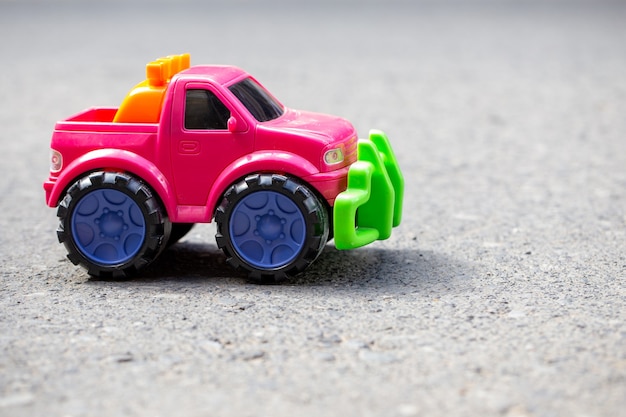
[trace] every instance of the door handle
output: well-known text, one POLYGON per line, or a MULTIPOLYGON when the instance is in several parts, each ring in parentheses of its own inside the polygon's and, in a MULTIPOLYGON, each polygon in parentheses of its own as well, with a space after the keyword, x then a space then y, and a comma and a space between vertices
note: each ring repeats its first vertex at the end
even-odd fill
POLYGON ((184 141, 180 141, 179 144, 179 148, 178 150, 180 154, 199 154, 200 152, 200 145, 199 141, 192 141, 186 140, 184 141))

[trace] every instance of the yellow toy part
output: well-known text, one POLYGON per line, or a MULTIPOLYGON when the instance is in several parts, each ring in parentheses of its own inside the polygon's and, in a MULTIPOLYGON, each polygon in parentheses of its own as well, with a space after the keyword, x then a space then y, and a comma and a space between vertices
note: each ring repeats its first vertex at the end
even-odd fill
POLYGON ((174 55, 160 58, 146 65, 146 79, 134 87, 126 96, 116 113, 113 122, 124 123, 158 123, 160 116, 164 94, 171 79, 177 73, 190 67, 190 54, 186 54, 174 55))

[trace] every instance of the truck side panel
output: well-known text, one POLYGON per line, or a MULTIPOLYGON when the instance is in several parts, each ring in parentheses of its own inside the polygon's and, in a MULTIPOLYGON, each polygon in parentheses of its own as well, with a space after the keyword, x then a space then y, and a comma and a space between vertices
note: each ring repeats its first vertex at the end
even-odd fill
POLYGON ((43 184, 46 191, 46 202, 51 207, 55 207, 63 196, 65 190, 75 181, 87 173, 101 169, 109 169, 124 172, 128 172, 141 179, 146 183, 157 193, 164 204, 168 213, 174 213, 176 209, 175 197, 171 194, 171 186, 165 176, 153 163, 138 155, 128 151, 112 149, 102 149, 90 152, 76 159, 69 164, 58 177, 51 177, 43 184))
POLYGON ((65 188, 78 176, 91 170, 103 169, 122 168, 127 165, 135 166, 141 163, 147 166, 153 166, 158 170, 159 158, 157 154, 158 144, 157 125, 129 126, 122 124, 114 124, 101 120, 110 118, 110 112, 102 109, 91 109, 66 120, 58 123, 52 137, 51 148, 61 154, 63 159, 62 167, 59 171, 51 173, 46 185, 47 203, 51 206, 56 206, 65 188), (116 154, 123 157, 118 163, 115 158, 116 154), (86 121, 90 119, 99 121, 86 121))

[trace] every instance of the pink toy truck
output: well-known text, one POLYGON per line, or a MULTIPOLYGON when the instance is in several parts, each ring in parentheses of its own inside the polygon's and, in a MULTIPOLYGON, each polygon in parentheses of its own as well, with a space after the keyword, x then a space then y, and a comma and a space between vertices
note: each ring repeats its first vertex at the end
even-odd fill
POLYGON ((90 108, 56 124, 51 143, 51 170, 44 187, 47 205, 56 208, 60 223, 56 235, 65 246, 70 260, 85 267, 90 275, 114 278, 132 276, 152 262, 168 246, 184 236, 195 223, 217 222, 216 241, 232 266, 247 271, 251 279, 261 282, 279 281, 306 268, 316 259, 330 238, 339 250, 359 247, 390 236, 392 228, 400 223, 404 180, 385 134, 373 130, 368 139, 358 140, 354 126, 342 118, 286 108, 244 70, 231 66, 189 66, 189 54, 164 57, 146 65, 146 80, 134 87, 119 108, 90 108))

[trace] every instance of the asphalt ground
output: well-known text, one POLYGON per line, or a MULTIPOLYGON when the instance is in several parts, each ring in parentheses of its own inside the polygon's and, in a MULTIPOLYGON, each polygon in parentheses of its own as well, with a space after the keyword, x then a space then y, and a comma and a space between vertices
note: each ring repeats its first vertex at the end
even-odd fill
POLYGON ((385 2, 259 3, 242 1, 228 4, 165 2, 0 2, 0 265, 0 416, 392 416, 617 417, 626 415, 626 329, 625 325, 626 217, 626 5, 622 2, 385 2), (193 63, 235 64, 251 72, 288 106, 346 116, 364 136, 370 128, 384 129, 395 147, 407 183, 403 223, 389 240, 345 253, 330 244, 311 268, 281 286, 257 286, 229 268, 214 242, 214 225, 200 225, 135 280, 93 280, 66 259, 64 248, 56 242, 56 211, 45 206, 42 184, 48 173, 49 140, 55 121, 91 106, 117 106, 130 87, 142 79, 145 63, 156 57, 190 51, 193 63))

